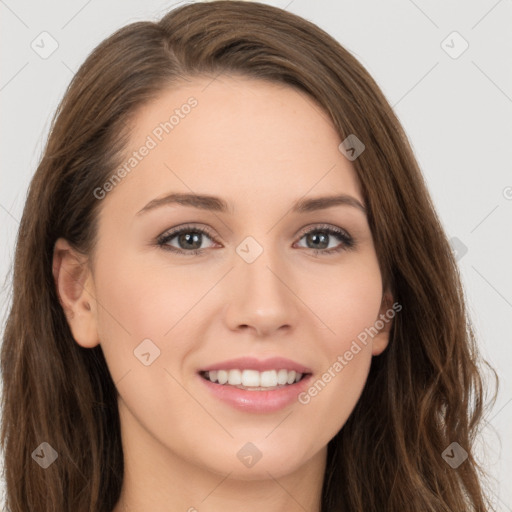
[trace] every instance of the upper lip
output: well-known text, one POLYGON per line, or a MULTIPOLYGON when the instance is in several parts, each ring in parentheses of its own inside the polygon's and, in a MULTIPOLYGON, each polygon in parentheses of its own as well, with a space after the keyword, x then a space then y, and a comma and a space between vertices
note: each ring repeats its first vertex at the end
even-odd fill
POLYGON ((285 369, 289 371, 293 370, 301 374, 312 373, 310 368, 289 359, 281 357, 274 357, 262 360, 252 357, 242 357, 234 359, 219 362, 200 369, 200 371, 206 372, 207 371, 224 370, 241 369, 239 370, 250 369, 260 371, 285 369))

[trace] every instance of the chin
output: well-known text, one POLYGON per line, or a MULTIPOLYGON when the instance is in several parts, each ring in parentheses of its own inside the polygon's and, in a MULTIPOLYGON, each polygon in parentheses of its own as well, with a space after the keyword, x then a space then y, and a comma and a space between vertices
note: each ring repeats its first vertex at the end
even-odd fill
MULTIPOLYGON (((296 443, 284 448, 282 444, 274 447, 272 444, 263 442, 259 444, 239 443, 228 455, 225 451, 222 456, 216 457, 216 461, 210 460, 204 462, 204 466, 210 468, 210 470, 223 476, 229 475, 230 479, 247 481, 266 480, 270 478, 280 478, 293 473, 311 460, 315 454, 312 455, 300 452, 297 447, 301 444, 296 443)), ((318 450, 322 452, 322 446, 318 450)))

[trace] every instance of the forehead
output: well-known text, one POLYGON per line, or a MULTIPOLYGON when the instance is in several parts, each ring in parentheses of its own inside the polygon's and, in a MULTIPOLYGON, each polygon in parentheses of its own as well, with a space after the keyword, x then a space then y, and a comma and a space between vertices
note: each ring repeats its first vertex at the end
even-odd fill
POLYGON ((173 191, 201 193, 221 196, 240 207, 260 201, 294 202, 301 196, 339 192, 350 194, 362 200, 356 174, 351 164, 338 149, 341 140, 329 117, 310 96, 287 85, 237 76, 222 76, 217 78, 199 77, 162 91, 156 99, 140 108, 132 120, 130 140, 124 164, 132 160, 125 177, 110 195, 122 195, 140 209, 148 201, 159 195, 173 191))

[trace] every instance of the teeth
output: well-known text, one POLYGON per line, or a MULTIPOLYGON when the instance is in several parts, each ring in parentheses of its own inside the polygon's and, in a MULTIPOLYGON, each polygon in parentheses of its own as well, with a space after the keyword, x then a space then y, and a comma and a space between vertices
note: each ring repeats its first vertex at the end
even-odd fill
POLYGON ((229 385, 238 385, 242 384, 242 372, 239 370, 232 370, 228 372, 228 381, 229 385))
POLYGON ((217 379, 220 385, 221 384, 226 384, 228 381, 228 372, 223 370, 219 370, 217 373, 217 379))
POLYGON ((285 369, 263 371, 234 369, 232 370, 221 370, 205 372, 205 377, 212 382, 222 384, 228 384, 233 386, 273 388, 279 386, 290 385, 301 380, 303 374, 293 370, 289 371, 285 369))
POLYGON ((261 373, 260 381, 260 385, 263 387, 270 387, 277 386, 277 374, 276 370, 272 370, 268 371, 265 371, 261 373))
POLYGON ((280 386, 281 385, 287 384, 288 376, 288 371, 283 369, 282 369, 277 372, 277 382, 280 386))
MULTIPOLYGON (((253 370, 243 370, 242 375, 242 385, 249 387, 260 387, 260 372, 253 370)), ((229 373, 230 373, 238 370, 230 370, 229 373)))

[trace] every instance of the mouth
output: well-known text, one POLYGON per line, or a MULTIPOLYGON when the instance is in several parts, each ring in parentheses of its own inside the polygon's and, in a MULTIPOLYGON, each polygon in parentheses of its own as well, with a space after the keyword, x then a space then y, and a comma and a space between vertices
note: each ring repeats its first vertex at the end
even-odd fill
POLYGON ((241 357, 234 359, 221 361, 199 369, 197 375, 205 390, 216 400, 245 413, 273 413, 297 403, 297 397, 309 384, 312 378, 312 369, 290 359, 282 357, 271 357, 263 360, 255 357, 241 357))
POLYGON ((311 373, 306 372, 302 373, 294 370, 288 370, 283 368, 260 371, 252 369, 238 369, 225 369, 205 371, 200 371, 199 374, 203 379, 220 386, 228 386, 247 391, 272 391, 291 386, 307 378, 311 373))

